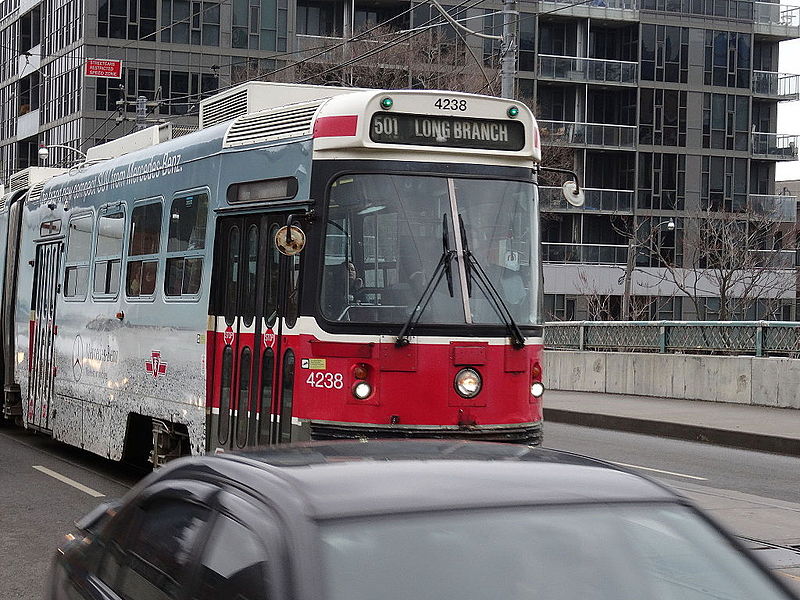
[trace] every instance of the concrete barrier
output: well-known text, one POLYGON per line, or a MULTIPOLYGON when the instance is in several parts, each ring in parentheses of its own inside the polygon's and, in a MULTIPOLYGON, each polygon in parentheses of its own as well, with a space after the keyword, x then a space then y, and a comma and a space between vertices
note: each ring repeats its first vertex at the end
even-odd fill
POLYGON ((762 358, 743 356, 710 356, 700 355, 546 350, 544 354, 544 382, 548 389, 661 397, 794 408, 800 408, 800 360, 785 358, 762 358))

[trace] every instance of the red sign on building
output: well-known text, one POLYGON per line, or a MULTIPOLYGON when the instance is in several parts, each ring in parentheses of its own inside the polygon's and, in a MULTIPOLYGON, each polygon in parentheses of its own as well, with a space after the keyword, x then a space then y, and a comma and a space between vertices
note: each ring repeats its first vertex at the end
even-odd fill
POLYGON ((117 79, 121 78, 122 72, 122 61, 110 59, 87 59, 85 65, 84 75, 88 77, 92 77, 113 78, 117 79))

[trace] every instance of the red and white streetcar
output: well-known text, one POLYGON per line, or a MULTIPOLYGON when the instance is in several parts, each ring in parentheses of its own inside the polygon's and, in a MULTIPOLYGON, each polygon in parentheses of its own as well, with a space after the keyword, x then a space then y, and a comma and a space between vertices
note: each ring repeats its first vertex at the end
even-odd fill
POLYGON ((177 455, 307 439, 379 437, 453 437, 537 444, 542 437, 542 299, 536 166, 540 158, 539 134, 533 116, 524 105, 510 100, 449 92, 360 90, 250 82, 202 102, 198 132, 172 139, 166 124, 91 149, 86 163, 61 173, 33 168, 14 176, 0 216, 9 258, 4 272, 2 330, 5 366, 4 413, 59 439, 111 458, 159 462, 177 455))

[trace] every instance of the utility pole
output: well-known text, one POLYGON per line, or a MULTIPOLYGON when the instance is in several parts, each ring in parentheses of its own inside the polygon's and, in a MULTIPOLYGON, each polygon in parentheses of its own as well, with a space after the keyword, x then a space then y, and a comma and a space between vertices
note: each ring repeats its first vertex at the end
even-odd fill
POLYGON ((517 61, 517 39, 516 31, 519 18, 519 13, 517 9, 517 0, 503 0, 503 33, 501 47, 501 96, 505 98, 514 99, 515 84, 517 61))
POLYGON ((141 95, 136 98, 136 129, 137 131, 145 129, 147 127, 146 123, 147 109, 147 98, 141 95))
POLYGON ((630 321, 631 311, 631 282, 634 265, 635 253, 634 234, 628 237, 627 250, 627 256, 626 267, 624 275, 624 287, 622 307, 622 320, 626 321, 630 321))

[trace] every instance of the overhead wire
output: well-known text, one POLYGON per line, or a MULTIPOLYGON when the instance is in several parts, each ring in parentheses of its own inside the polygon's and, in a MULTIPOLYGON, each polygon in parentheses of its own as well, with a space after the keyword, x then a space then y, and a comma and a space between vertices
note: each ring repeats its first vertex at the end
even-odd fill
MULTIPOLYGON (((385 26, 396 19, 420 7, 414 6, 393 17, 336 44, 322 47, 320 52, 313 55, 271 71, 257 75, 247 81, 256 81, 299 66, 327 53, 359 40, 368 34, 385 26)), ((348 66, 353 63, 378 53, 410 39, 430 28, 428 25, 437 20, 438 15, 428 19, 421 26, 405 31, 405 35, 389 42, 366 53, 337 65, 321 73, 318 73, 311 77, 300 81, 299 83, 328 72, 348 66)), ((201 96, 201 92, 171 98, 164 102, 173 103, 174 101, 201 96)), ((462 0, 459 4, 451 8, 452 11, 461 8, 470 0, 462 0)), ((463 10, 469 10, 486 0, 477 0, 463 10)), ((241 83, 236 83, 217 90, 216 93, 224 91, 241 83)), ((446 21, 442 20, 433 26, 447 25, 446 21)), ((287 54, 275 54, 274 58, 279 58, 287 54)), ((400 35, 396 32, 386 35, 400 35)))

